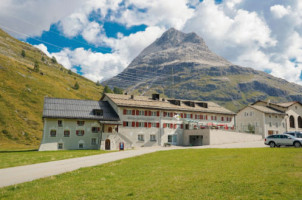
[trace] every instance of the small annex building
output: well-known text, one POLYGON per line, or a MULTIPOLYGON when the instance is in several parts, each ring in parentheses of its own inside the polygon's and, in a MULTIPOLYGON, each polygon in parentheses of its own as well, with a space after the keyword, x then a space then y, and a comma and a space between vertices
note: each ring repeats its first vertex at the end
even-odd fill
POLYGON ((258 135, 262 135, 263 138, 273 134, 279 134, 290 131, 302 131, 302 104, 296 101, 292 102, 278 103, 274 103, 263 101, 258 101, 245 107, 238 112, 236 116, 236 127, 237 131, 242 132, 254 133, 258 135))
POLYGON ((99 101, 47 98, 44 101, 43 119, 44 125, 43 136, 39 150, 76 149, 98 149, 111 150, 118 149, 121 143, 127 148, 140 147, 174 145, 204 145, 207 138, 193 130, 213 129, 230 130, 234 130, 235 113, 215 103, 202 101, 160 98, 160 94, 153 94, 152 97, 115 94, 106 93, 99 101))

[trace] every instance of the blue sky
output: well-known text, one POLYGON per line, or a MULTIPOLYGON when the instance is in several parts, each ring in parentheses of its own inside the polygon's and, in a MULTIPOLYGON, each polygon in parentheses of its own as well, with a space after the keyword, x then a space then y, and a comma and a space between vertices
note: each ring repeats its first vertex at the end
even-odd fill
POLYGON ((302 13, 302 2, 297 0, 276 0, 272 1, 254 0, 171 0, 164 1, 156 0, 141 1, 137 0, 113 0, 109 1, 101 0, 46 0, 42 1, 28 0, 4 0, 0 6, 0 27, 15 37, 34 45, 39 48, 50 56, 55 56, 59 62, 67 68, 79 73, 94 81, 107 79, 121 72, 144 48, 150 44, 165 31, 172 27, 184 32, 194 32, 203 38, 211 50, 235 64, 260 70, 295 83, 302 84, 302 13))

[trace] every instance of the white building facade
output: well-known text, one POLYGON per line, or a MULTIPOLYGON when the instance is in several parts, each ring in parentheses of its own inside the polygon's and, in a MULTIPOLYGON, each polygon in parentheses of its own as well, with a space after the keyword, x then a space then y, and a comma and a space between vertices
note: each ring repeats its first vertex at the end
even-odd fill
POLYGON ((56 103, 59 100, 49 99, 45 100, 43 116, 44 122, 44 129, 43 138, 41 143, 40 150, 75 149, 98 149, 111 150, 118 149, 122 143, 125 148, 157 146, 174 145, 202 145, 202 136, 197 135, 187 136, 184 135, 185 130, 191 130, 211 128, 229 130, 233 130, 235 114, 228 110, 212 102, 191 101, 187 100, 166 99, 160 98, 158 94, 154 94, 152 98, 141 96, 110 94, 105 94, 100 101, 85 101, 88 106, 84 106, 82 100, 63 100, 58 108, 53 105, 48 105, 50 100, 56 103), (102 116, 94 116, 95 111, 101 112, 102 116), (51 110, 52 109, 57 109, 59 115, 51 110), (189 137, 189 141, 183 140, 189 137), (68 130, 70 135, 66 136, 68 130), (49 106, 51 109, 47 110, 49 106))
POLYGON ((302 131, 302 105, 298 102, 273 103, 262 101, 258 101, 248 106, 247 106, 239 111, 236 116, 236 127, 237 131, 257 134, 263 136, 263 138, 273 134, 280 134, 285 132, 294 131, 302 131))

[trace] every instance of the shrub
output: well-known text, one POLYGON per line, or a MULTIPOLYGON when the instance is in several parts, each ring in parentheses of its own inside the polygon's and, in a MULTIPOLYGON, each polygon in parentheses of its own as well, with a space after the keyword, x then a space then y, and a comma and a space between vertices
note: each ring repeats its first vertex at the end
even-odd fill
POLYGON ((51 59, 52 63, 57 64, 57 61, 55 57, 53 55, 51 59))
POLYGON ((25 50, 22 50, 21 53, 21 55, 23 58, 27 56, 26 55, 25 50))
POLYGON ((77 81, 73 87, 73 89, 78 90, 80 86, 79 85, 77 81))
POLYGON ((34 70, 35 72, 39 72, 39 65, 38 61, 35 61, 34 66, 34 70))
POLYGON ((68 73, 68 74, 72 75, 72 72, 69 68, 68 73))
POLYGON ((106 85, 104 88, 103 94, 104 93, 113 93, 113 91, 106 85))

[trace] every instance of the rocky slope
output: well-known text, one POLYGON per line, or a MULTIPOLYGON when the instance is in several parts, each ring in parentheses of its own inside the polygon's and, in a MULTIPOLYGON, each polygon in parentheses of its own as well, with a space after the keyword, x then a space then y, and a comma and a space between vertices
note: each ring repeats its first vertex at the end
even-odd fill
POLYGON ((43 102, 45 96, 51 97, 83 99, 92 99, 96 100, 100 99, 104 87, 98 86, 95 83, 69 71, 59 64, 55 63, 38 49, 26 43, 21 42, 13 38, 0 29, 0 150, 16 148, 37 148, 40 142, 42 135, 43 128, 42 117, 43 102), (34 64, 37 60, 39 67, 39 72, 34 72, 34 64), (78 90, 72 89, 77 81, 80 87, 78 90), (25 53, 25 56, 20 55, 23 49, 25 53))
POLYGON ((155 91, 169 97, 188 99, 195 99, 213 101, 225 106, 234 111, 249 103, 259 100, 269 99, 272 101, 302 101, 302 86, 288 82, 282 79, 274 77, 266 73, 248 68, 234 65, 225 59, 217 55, 209 50, 202 38, 194 33, 185 34, 172 28, 167 31, 159 38, 149 46, 142 51, 130 64, 125 70, 116 76, 102 83, 107 84, 111 87, 120 87, 125 89, 130 93, 149 95, 155 91))

